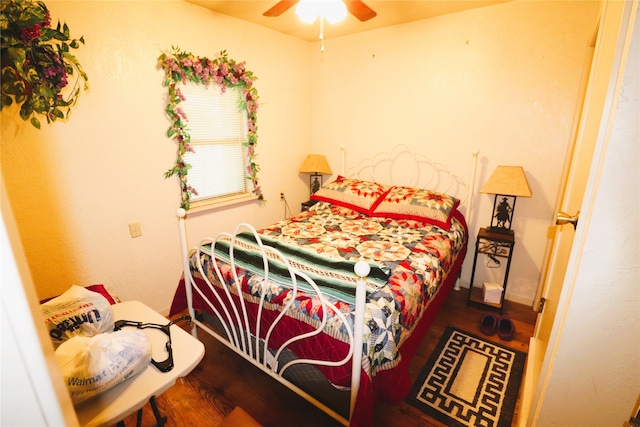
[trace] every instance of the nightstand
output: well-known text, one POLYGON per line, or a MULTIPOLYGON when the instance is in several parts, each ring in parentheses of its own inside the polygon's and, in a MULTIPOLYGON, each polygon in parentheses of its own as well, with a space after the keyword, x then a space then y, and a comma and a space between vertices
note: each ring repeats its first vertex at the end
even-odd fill
POLYGON ((467 305, 479 305, 496 309, 502 314, 504 303, 504 297, 506 292, 511 261, 515 244, 515 239, 513 234, 506 234, 490 231, 485 228, 480 228, 477 237, 475 248, 474 259, 468 294, 467 305), (476 267, 479 255, 486 257, 495 262, 505 258, 507 262, 505 270, 499 302, 486 302, 483 295, 483 287, 474 287, 474 280, 476 267))
POLYGON ((301 205, 301 212, 309 211, 310 207, 314 206, 317 202, 316 200, 307 200, 309 201, 302 202, 301 205))

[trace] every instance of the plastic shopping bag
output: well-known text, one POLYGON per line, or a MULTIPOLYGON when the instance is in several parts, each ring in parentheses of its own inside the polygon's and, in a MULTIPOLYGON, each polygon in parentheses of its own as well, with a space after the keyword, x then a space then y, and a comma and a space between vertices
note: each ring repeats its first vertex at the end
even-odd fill
POLYGON ((67 340, 77 335, 92 336, 102 333, 112 332, 114 328, 114 318, 110 303, 106 298, 98 293, 90 291, 74 284, 65 293, 42 304, 41 308, 50 336, 55 348, 67 340))
POLYGON ((146 369, 151 359, 151 345, 146 335, 140 331, 121 331, 99 334, 92 337, 76 336, 66 341, 56 349, 55 356, 74 404, 82 402, 100 394, 146 369))

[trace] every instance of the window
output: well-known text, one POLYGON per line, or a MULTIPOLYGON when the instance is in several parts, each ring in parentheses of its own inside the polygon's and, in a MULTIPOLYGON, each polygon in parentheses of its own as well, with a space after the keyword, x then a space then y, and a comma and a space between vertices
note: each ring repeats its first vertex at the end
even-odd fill
POLYGON ((187 178, 187 185, 192 188, 191 207, 226 201, 248 196, 251 192, 250 183, 246 178, 245 173, 247 130, 247 118, 246 111, 239 109, 241 93, 237 88, 228 89, 223 93, 218 85, 204 85, 188 82, 179 88, 186 99, 180 104, 187 118, 187 129, 190 135, 190 145, 193 151, 185 153, 184 158, 185 162, 191 165, 187 178))
POLYGON ((242 198, 253 197, 264 200, 257 178, 259 167, 255 161, 255 150, 257 142, 257 119, 258 95, 253 83, 256 79, 251 71, 246 70, 244 62, 238 63, 228 57, 226 51, 222 51, 213 60, 203 57, 198 57, 174 47, 171 54, 161 54, 158 60, 165 73, 164 86, 168 88, 169 99, 165 111, 172 122, 166 134, 178 143, 178 153, 175 165, 165 173, 165 179, 176 175, 179 179, 181 194, 181 207, 188 211, 192 205, 197 206, 225 203, 242 198))

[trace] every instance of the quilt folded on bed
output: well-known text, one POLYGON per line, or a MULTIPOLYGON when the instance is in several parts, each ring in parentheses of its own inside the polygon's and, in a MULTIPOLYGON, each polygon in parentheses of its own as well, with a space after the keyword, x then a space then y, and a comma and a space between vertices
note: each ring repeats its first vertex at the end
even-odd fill
MULTIPOLYGON (((357 260, 341 260, 326 256, 326 252, 322 250, 308 249, 303 246, 295 246, 266 235, 261 235, 262 243, 276 249, 287 258, 289 263, 299 271, 306 273, 315 283, 321 287, 324 293, 351 304, 355 303, 356 278, 354 272, 354 267, 357 260)), ((259 271, 264 268, 263 259, 254 235, 250 231, 235 236, 233 256, 236 266, 251 271, 259 271)), ((293 287, 293 282, 287 267, 279 257, 269 257, 269 280, 286 286, 293 287)), ((367 284, 367 295, 384 287, 388 281, 390 273, 388 269, 369 261, 371 270, 366 280, 367 284)), ((215 257, 226 262, 230 262, 229 250, 232 243, 231 238, 223 238, 216 241, 215 250, 215 257)), ((297 285, 302 289, 308 291, 313 291, 305 280, 296 280, 297 285)))

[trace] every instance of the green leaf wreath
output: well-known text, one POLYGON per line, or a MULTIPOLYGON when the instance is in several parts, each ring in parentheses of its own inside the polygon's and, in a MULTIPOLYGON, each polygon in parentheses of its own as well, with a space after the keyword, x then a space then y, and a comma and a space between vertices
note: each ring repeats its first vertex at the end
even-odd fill
POLYGON ((169 55, 163 53, 158 60, 165 73, 165 79, 163 85, 168 88, 169 98, 165 111, 172 122, 167 132, 167 136, 176 140, 178 144, 178 152, 176 164, 164 174, 166 179, 177 174, 180 180, 182 199, 181 207, 187 211, 190 206, 190 199, 192 195, 197 195, 197 190, 187 184, 187 174, 191 166, 185 162, 184 155, 188 152, 195 152, 190 145, 191 138, 187 127, 188 120, 185 113, 179 105, 184 98, 178 86, 189 81, 200 84, 208 85, 212 83, 217 84, 222 92, 229 88, 240 88, 242 95, 240 108, 247 111, 248 126, 248 137, 244 144, 247 149, 248 157, 247 177, 253 184, 253 192, 261 200, 265 199, 258 184, 257 175, 259 168, 255 161, 255 149, 257 142, 257 121, 258 95, 253 83, 257 79, 251 71, 246 70, 244 62, 237 62, 229 58, 226 51, 222 51, 213 59, 198 57, 174 47, 169 55))
POLYGON ((20 107, 20 117, 39 129, 41 125, 37 115, 46 116, 47 123, 68 118, 72 107, 76 104, 82 88, 88 91, 88 77, 75 56, 71 53, 71 49, 77 49, 80 43, 84 44, 84 38, 72 39, 67 25, 59 22, 55 28, 50 27, 50 12, 42 1, 20 0, 0 0, 1 62, 1 108, 17 103, 20 107), (75 76, 74 86, 69 86, 69 80, 75 76))

